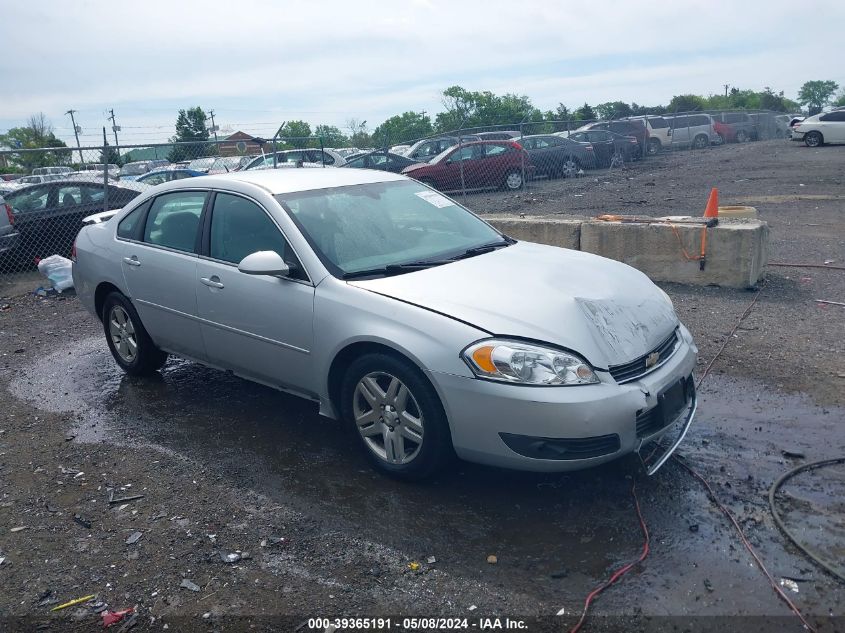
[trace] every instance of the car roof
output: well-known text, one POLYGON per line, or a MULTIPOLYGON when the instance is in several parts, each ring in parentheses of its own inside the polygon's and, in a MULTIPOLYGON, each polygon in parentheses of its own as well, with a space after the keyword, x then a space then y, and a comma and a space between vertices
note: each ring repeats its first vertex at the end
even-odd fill
POLYGON ((281 169, 249 170, 216 175, 204 176, 172 182, 168 188, 172 189, 187 188, 225 186, 233 181, 260 187, 273 195, 326 188, 383 182, 407 180, 406 177, 388 172, 366 169, 339 169, 329 167, 325 168, 303 169, 299 168, 281 169))

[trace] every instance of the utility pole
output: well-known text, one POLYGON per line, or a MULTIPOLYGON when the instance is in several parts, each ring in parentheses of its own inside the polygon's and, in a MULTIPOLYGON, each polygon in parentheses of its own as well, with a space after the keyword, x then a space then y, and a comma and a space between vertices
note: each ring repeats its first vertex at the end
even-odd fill
POLYGON ((216 152, 218 155, 220 151, 219 149, 217 132, 219 128, 216 126, 214 118, 215 115, 213 109, 209 111, 209 116, 211 119, 212 124, 211 129, 214 135, 215 141, 216 152))
POLYGON ((728 96, 729 84, 725 84, 724 86, 725 90, 725 97, 727 97, 728 96))
POLYGON ((74 113, 77 111, 70 109, 64 114, 70 115, 72 122, 80 158, 80 163, 84 165, 84 159, 82 153, 78 134, 81 130, 81 128, 75 124, 74 113))
MULTIPOLYGON (((117 132, 121 130, 121 127, 116 124, 115 117, 113 109, 109 110, 111 116, 106 118, 112 121, 112 129, 114 134, 115 140, 115 148, 118 158, 120 157, 119 150, 119 145, 117 132)), ((108 163, 107 156, 106 158, 106 163, 108 163)))

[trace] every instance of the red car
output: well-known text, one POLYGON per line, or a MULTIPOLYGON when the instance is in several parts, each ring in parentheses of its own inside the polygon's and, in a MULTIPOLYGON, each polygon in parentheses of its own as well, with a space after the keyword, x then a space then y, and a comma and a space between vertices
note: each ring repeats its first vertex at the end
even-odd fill
POLYGON ((443 191, 452 191, 466 189, 502 188, 510 190, 517 190, 522 188, 525 179, 530 178, 534 171, 534 167, 528 154, 519 143, 511 141, 479 141, 451 147, 432 159, 429 163, 411 165, 402 170, 403 174, 443 191))

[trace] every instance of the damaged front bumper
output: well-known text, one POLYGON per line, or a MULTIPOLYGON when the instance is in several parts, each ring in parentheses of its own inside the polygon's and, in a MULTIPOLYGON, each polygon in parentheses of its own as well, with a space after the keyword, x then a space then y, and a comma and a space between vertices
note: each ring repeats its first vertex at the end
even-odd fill
POLYGON ((637 422, 651 412, 660 411, 665 398, 678 383, 691 384, 698 351, 688 331, 681 325, 678 345, 670 358, 656 370, 633 381, 619 384, 606 372, 597 371, 601 384, 567 387, 539 387, 505 384, 437 372, 428 372, 446 410, 455 450, 458 456, 469 461, 513 469, 543 472, 557 472, 581 469, 608 462, 628 454, 639 452, 649 442, 659 440, 680 424, 678 436, 652 466, 647 467, 650 475, 656 472, 683 440, 696 414, 697 402, 693 388, 684 401, 684 409, 672 420, 645 427, 637 422))

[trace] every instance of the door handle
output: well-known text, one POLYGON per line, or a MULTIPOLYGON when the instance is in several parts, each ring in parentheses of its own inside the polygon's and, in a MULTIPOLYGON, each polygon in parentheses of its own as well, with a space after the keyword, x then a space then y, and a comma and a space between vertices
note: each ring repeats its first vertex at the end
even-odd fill
POLYGON ((220 282, 219 277, 215 275, 209 278, 200 278, 200 281, 205 285, 214 288, 220 289, 224 288, 224 284, 220 282))
POLYGON ((141 266, 141 263, 136 256, 133 255, 132 257, 125 257, 123 258, 123 262, 129 265, 134 266, 141 266))

